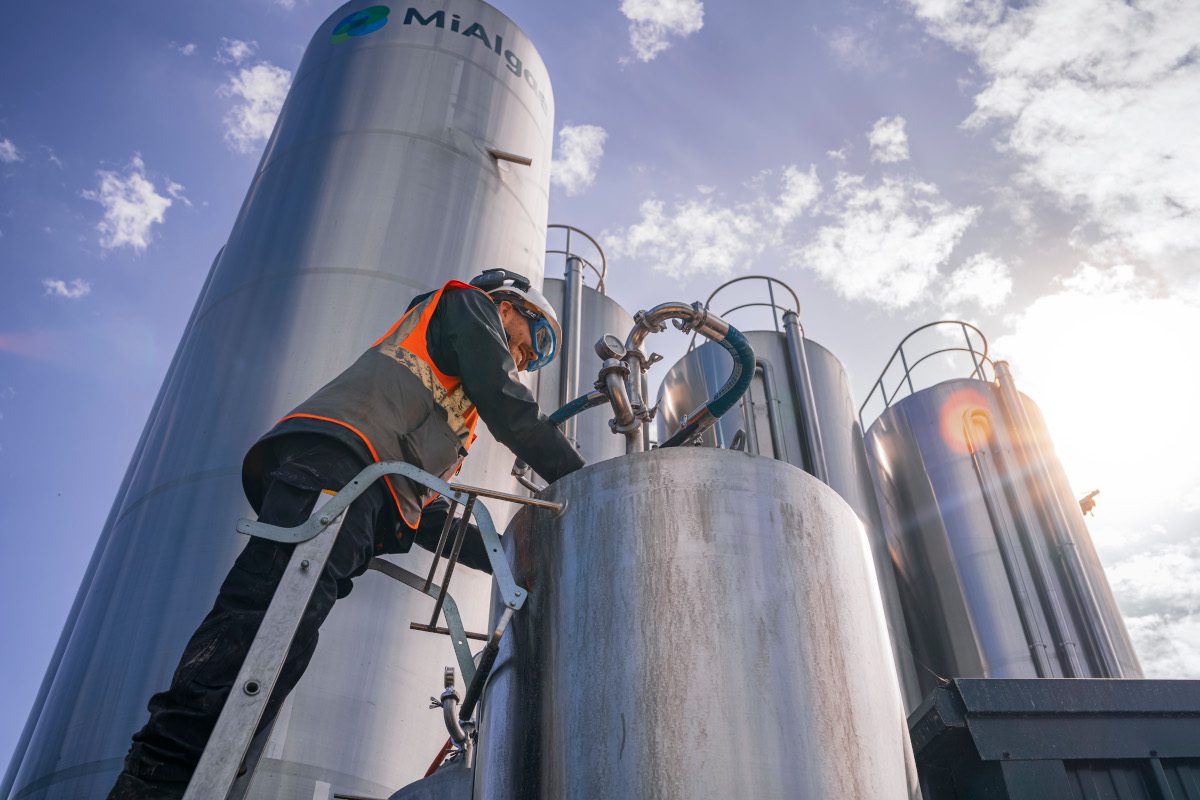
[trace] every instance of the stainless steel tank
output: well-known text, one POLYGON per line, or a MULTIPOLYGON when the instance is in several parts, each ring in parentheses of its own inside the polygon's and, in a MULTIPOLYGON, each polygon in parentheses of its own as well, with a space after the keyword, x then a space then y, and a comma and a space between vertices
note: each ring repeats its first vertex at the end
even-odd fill
MULTIPOLYGON (((345 367, 403 312, 411 298, 452 278, 468 278, 486 266, 506 266, 542 283, 554 104, 545 67, 531 43, 510 19, 478 0, 447 0, 424 7, 356 0, 341 7, 315 32, 224 250, 212 268, 113 507, 32 719, 26 746, 15 754, 12 787, 0 796, 45 800, 101 797, 113 782, 132 733, 144 723, 149 695, 164 687, 188 636, 202 618, 242 542, 232 526, 251 511, 242 496, 239 474, 243 451, 289 409, 345 367)), ((407 629, 430 613, 432 601, 369 572, 331 614, 312 665, 280 715, 249 797, 291 799, 325 791, 383 798, 422 774, 446 735, 438 716, 426 710, 428 694, 451 655, 446 638, 407 629)), ((460 480, 510 490, 511 455, 484 434, 475 445, 460 480)), ((453 588, 471 630, 485 625, 490 581, 460 569, 453 588)), ((422 570, 425 556, 413 552, 403 561, 422 570)), ((502 525, 509 509, 492 506, 502 525)))
POLYGON ((522 510, 509 527, 504 543, 518 581, 531 592, 506 633, 482 705, 475 794, 476 800, 725 797, 882 799, 919 797, 901 698, 898 690, 869 546, 858 517, 835 492, 795 467, 778 461, 708 448, 671 448, 612 459, 580 470, 550 486, 544 497, 569 504, 562 513, 522 510))
MULTIPOLYGON (((906 708, 911 711, 922 700, 890 553, 883 531, 863 443, 862 433, 845 368, 829 350, 799 334, 798 327, 794 332, 750 331, 746 333, 760 364, 747 395, 703 436, 702 444, 709 447, 729 447, 738 431, 744 431, 746 451, 786 462, 819 475, 855 510, 870 540, 906 708), (793 340, 803 352, 803 360, 794 357, 793 340), (805 431, 805 424, 819 431, 819 437, 805 431), (797 381, 793 375, 802 370, 807 377, 797 381)), ((717 391, 730 372, 732 358, 718 345, 707 343, 688 353, 666 372, 658 397, 658 435, 660 440, 679 426, 680 419, 717 391)))
MULTIPOLYGON (((593 288, 579 284, 577 346, 570 348, 569 335, 565 335, 568 345, 561 357, 536 373, 536 397, 544 413, 550 413, 576 397, 592 390, 602 360, 593 351, 594 343, 605 333, 625 333, 633 327, 633 317, 615 301, 593 288), (563 393, 564 368, 571 374, 563 393), (575 357, 576 365, 572 370, 567 362, 570 357, 575 357)), ((583 412, 564 423, 564 430, 579 446, 581 454, 589 464, 625 454, 625 439, 613 435, 608 423, 612 415, 611 408, 606 404, 583 412)), ((569 323, 566 300, 569 281, 562 279, 546 278, 543 292, 559 313, 566 334, 569 323)))
POLYGON ((887 408, 869 428, 866 440, 880 499, 885 530, 898 566, 900 586, 916 658, 929 669, 922 672, 923 690, 933 689, 937 675, 948 677, 1040 677, 1137 678, 1143 674, 1085 525, 1077 500, 1073 497, 1035 403, 1015 390, 1005 363, 996 362, 996 382, 975 378, 950 380, 915 392, 887 408))

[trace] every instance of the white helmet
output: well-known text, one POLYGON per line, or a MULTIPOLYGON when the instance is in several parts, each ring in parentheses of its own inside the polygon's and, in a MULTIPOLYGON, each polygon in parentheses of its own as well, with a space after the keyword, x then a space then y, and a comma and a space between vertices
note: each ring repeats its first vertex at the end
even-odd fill
POLYGON ((507 270, 498 268, 486 270, 480 275, 470 281, 471 285, 484 290, 497 302, 507 300, 525 317, 529 320, 531 339, 536 358, 526 367, 526 371, 533 372, 548 364, 555 358, 562 332, 554 309, 541 292, 534 288, 525 277, 507 270))

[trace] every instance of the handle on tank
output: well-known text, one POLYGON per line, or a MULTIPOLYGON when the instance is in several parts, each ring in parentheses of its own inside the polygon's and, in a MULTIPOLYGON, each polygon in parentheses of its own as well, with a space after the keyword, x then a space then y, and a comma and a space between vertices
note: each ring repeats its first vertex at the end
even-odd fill
POLYGON ((756 363, 754 351, 742 333, 730 325, 722 338, 710 337, 728 351, 733 359, 733 371, 719 392, 708 402, 686 417, 678 430, 659 446, 672 447, 686 443, 715 424, 717 420, 738 402, 748 389, 753 379, 756 363))

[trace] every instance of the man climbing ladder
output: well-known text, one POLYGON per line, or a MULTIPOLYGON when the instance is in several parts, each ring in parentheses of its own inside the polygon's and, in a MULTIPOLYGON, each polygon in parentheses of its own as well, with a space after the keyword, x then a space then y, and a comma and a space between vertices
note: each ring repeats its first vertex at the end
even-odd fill
MULTIPOLYGON (((287 415, 249 450, 243 466, 243 485, 262 523, 283 527, 297 526, 310 515, 322 490, 339 490, 371 462, 403 461, 445 479, 456 473, 471 444, 479 417, 497 439, 550 483, 583 466, 583 460, 561 432, 541 414, 531 393, 517 378, 517 370, 535 371, 554 359, 561 330, 547 300, 521 276, 499 269, 486 271, 468 284, 452 281, 436 291, 417 297, 402 318, 349 367, 287 415)), ((133 743, 109 800, 178 800, 183 794, 295 546, 253 537, 228 573, 212 609, 187 644, 168 689, 149 699, 150 720, 133 738, 133 743)), ((347 508, 336 541, 306 609, 258 729, 268 726, 315 652, 319 628, 337 598, 345 597, 375 554, 407 551, 414 542, 434 550, 449 507, 430 500, 433 492, 409 479, 392 476, 375 483, 347 508)), ((460 562, 480 570, 489 568, 477 531, 462 548, 460 562)))

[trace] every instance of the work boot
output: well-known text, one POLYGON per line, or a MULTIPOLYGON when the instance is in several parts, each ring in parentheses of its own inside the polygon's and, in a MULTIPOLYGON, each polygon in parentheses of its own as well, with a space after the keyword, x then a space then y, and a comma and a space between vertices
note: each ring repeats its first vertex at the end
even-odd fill
POLYGON ((188 784, 184 782, 148 781, 122 771, 106 800, 182 800, 188 784))

